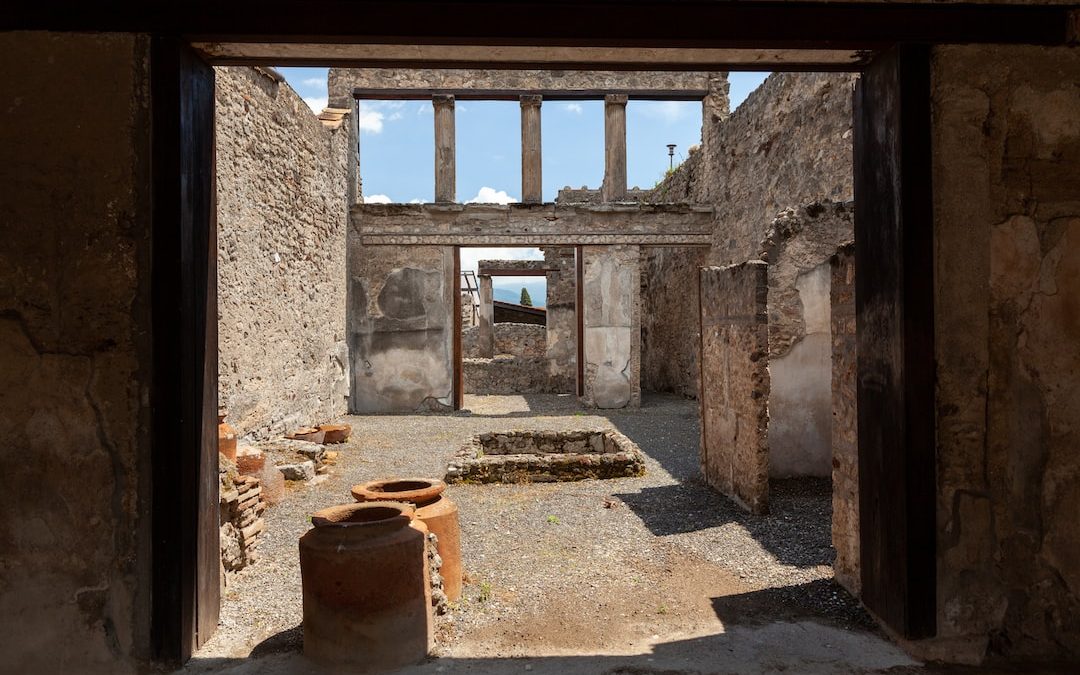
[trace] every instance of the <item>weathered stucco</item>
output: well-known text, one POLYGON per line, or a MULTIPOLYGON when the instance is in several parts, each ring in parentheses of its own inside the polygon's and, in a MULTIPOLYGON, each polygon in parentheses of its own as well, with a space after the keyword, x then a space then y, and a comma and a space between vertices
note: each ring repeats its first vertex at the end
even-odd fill
POLYGON ((390 247, 361 245, 350 228, 348 268, 349 276, 348 338, 352 377, 349 411, 353 413, 406 412, 428 409, 449 409, 453 404, 453 295, 458 292, 458 280, 454 278, 455 250, 451 247, 390 247))
POLYGON ((640 405, 640 289, 639 248, 635 246, 583 246, 583 310, 585 375, 584 398, 586 405, 608 409, 640 405))
POLYGON ((937 363, 938 521, 938 642, 951 652, 977 658, 1003 656, 1020 660, 1080 658, 1080 461, 1080 293, 1080 49, 1022 47, 947 47, 934 50, 932 69, 935 220, 935 346, 937 363))
POLYGON ((761 258, 769 262, 768 303, 771 387, 769 401, 770 474, 775 477, 810 476, 828 477, 831 473, 832 427, 830 308, 830 260, 840 246, 853 241, 853 203, 814 202, 804 206, 786 209, 775 218, 761 247, 761 258))
POLYGON ((289 86, 256 67, 220 67, 215 69, 218 221, 219 402, 229 413, 228 420, 240 435, 261 438, 282 434, 286 429, 326 422, 346 412, 348 389, 348 357, 345 339, 347 192, 347 168, 352 156, 351 118, 333 128, 324 125, 289 86))
POLYGON ((124 673, 149 656, 149 551, 150 175, 149 39, 129 34, 3 33, 0 37, 0 61, 19 66, 5 69, 0 78, 6 102, 0 110, 0 349, 0 509, 0 631, 3 636, 3 671, 15 673, 124 673))
POLYGON ((860 591, 858 453, 857 432, 857 353, 855 303, 855 266, 853 245, 846 245, 832 258, 832 274, 830 288, 832 422, 831 426, 833 503, 832 516, 832 540, 836 555, 833 567, 836 580, 857 597, 860 591))
POLYGON ((707 394, 700 397, 701 421, 701 467, 706 482, 752 512, 763 513, 768 511, 768 410, 769 382, 766 302, 767 298, 767 265, 760 261, 750 261, 736 266, 703 268, 700 273, 702 306, 701 321, 701 386, 707 394))

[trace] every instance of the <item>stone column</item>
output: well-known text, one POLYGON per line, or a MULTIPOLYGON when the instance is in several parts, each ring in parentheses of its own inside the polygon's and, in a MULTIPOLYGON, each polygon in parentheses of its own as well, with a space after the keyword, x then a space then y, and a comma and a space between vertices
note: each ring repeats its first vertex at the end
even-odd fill
POLYGON ((522 185, 522 203, 542 203, 542 162, 541 139, 541 112, 542 96, 536 95, 525 95, 520 97, 521 115, 521 137, 522 185))
POLYGON ((585 386, 584 391, 584 405, 608 409, 640 406, 640 249, 637 245, 582 246, 584 264, 583 277, 585 386))
POLYGON ((480 297, 479 316, 479 350, 482 358, 494 358, 494 322, 493 291, 492 276, 482 275, 479 278, 479 293, 480 297))
POLYGON ((602 186, 602 200, 606 202, 625 200, 627 195, 626 142, 626 113, 627 95, 611 94, 605 97, 605 173, 602 186))
POLYGON ((544 247, 543 251, 546 263, 551 270, 546 275, 547 286, 546 357, 548 364, 549 383, 557 393, 576 393, 577 362, 576 271, 575 249, 571 247, 544 247))
POLYGON ((436 95, 432 97, 434 112, 435 150, 435 202, 456 202, 456 161, 455 120, 454 116, 455 100, 453 96, 436 95))

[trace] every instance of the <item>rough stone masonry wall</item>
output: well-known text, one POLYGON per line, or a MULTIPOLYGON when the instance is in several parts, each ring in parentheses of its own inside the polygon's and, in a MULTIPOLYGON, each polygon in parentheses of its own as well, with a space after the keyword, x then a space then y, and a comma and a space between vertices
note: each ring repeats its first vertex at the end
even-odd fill
POLYGON ((770 475, 774 477, 812 476, 828 477, 832 471, 832 424, 830 298, 831 273, 830 260, 840 247, 853 241, 853 203, 830 203, 814 202, 805 206, 787 209, 774 219, 762 247, 761 258, 769 263, 768 277, 769 363, 771 386, 768 402, 769 418, 770 475))
POLYGON ((975 656, 1006 656, 1017 660, 1080 659, 1080 376, 1080 77, 1080 49, 991 46, 935 48, 932 64, 934 193, 935 197, 935 348, 937 365, 938 549, 938 628, 942 649, 953 655, 971 645, 975 656))
POLYGON ((830 292, 832 425, 831 424, 833 505, 832 518, 832 540, 836 555, 833 566, 836 580, 857 597, 861 590, 860 566, 857 412, 857 351, 855 305, 855 271, 854 246, 849 244, 841 248, 832 260, 830 292))
POLYGON ((768 509, 768 409, 759 402, 769 394, 768 348, 766 302, 767 298, 767 265, 760 261, 750 261, 736 266, 703 268, 700 273, 702 294, 702 385, 710 394, 702 397, 700 460, 704 478, 708 484, 755 513, 765 513, 768 509))
MULTIPOLYGON (((528 357, 543 357, 547 351, 546 336, 546 327, 542 325, 513 323, 495 323, 494 327, 495 345, 495 354, 528 357)), ((462 344, 463 356, 467 358, 481 358, 481 353, 479 343, 479 327, 475 326, 463 330, 462 344)))
POLYGON ((0 61, 19 66, 4 69, 0 79, 6 102, 0 110, 0 344, 0 516, 0 632, 4 646, 2 671, 14 673, 127 673, 149 657, 149 526, 150 216, 149 39, 131 34, 9 33, 0 34, 0 61))
POLYGON ((347 192, 351 148, 349 119, 336 128, 325 127, 292 88, 260 69, 247 67, 215 68, 218 214, 219 400, 229 413, 228 420, 241 436, 265 438, 295 427, 326 422, 345 412, 348 389, 348 354, 345 340, 347 192))
POLYGON ((546 336, 548 373, 556 393, 576 393, 577 369, 577 333, 576 250, 571 247, 544 247, 543 251, 546 263, 551 271, 547 273, 546 322, 547 332, 546 336))
MULTIPOLYGON (((852 88, 856 75, 784 73, 772 75, 729 116, 726 88, 720 87, 706 100, 701 146, 653 191, 649 201, 712 204, 716 210, 713 246, 704 264, 726 265, 756 258, 774 218, 784 209, 804 205, 816 200, 847 201, 853 198, 851 156, 852 88)), ((691 300, 697 298, 697 269, 701 264, 690 250, 643 249, 643 317, 648 317, 642 345, 644 388, 688 394, 698 391, 697 346, 700 319, 691 300), (672 298, 687 298, 686 302, 672 304, 672 298)))

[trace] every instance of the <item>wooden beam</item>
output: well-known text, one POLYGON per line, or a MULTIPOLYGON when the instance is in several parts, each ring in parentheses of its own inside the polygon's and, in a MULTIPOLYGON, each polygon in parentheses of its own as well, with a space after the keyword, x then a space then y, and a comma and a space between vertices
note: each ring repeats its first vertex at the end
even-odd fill
POLYGON ((897 42, 1065 44, 1070 7, 966 3, 776 2, 757 0, 622 0, 538 0, 495 4, 481 0, 436 1, 322 0, 315 9, 304 3, 281 0, 195 0, 183 3, 90 3, 59 0, 52 3, 17 3, 0 16, 0 30, 37 29, 64 31, 110 31, 177 34, 199 43, 394 44, 588 46, 707 48, 877 50, 897 42))

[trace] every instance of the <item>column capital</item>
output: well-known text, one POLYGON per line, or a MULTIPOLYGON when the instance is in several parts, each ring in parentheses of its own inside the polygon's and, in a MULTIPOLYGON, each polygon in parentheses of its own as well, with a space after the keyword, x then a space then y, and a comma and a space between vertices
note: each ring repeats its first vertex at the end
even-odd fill
POLYGON ((520 95, 520 105, 523 107, 539 107, 542 105, 543 97, 542 95, 520 95))
POLYGON ((455 97, 452 95, 438 94, 436 95, 432 95, 432 102, 435 107, 445 107, 454 108, 455 102, 455 97))
POLYGON ((605 105, 626 105, 628 101, 628 95, 624 94, 607 94, 605 97, 605 105))

